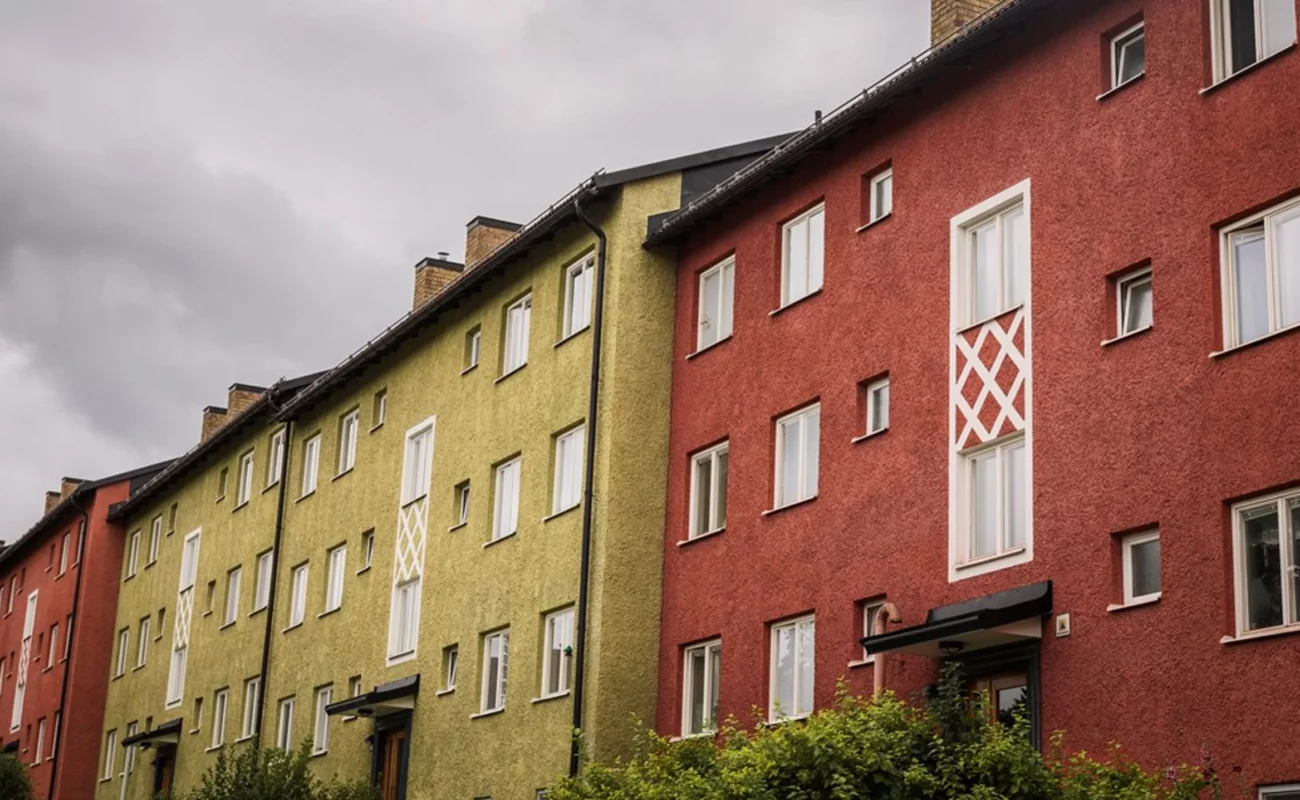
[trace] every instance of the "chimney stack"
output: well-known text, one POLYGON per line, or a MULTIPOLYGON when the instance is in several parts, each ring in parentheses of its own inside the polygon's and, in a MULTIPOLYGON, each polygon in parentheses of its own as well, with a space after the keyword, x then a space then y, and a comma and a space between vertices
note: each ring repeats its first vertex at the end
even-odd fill
POLYGON ((254 402, 265 392, 266 388, 246 384, 236 383, 230 386, 228 390, 228 403, 226 413, 226 419, 233 419, 254 402))
POLYGON ((47 491, 45 495, 44 514, 48 514, 60 501, 63 498, 59 491, 47 491))
POLYGON ((61 481, 61 486, 59 494, 60 499, 66 497, 74 491, 85 480, 64 476, 61 481))
POLYGON ((937 45, 963 28, 972 21, 1002 2, 1002 0, 931 0, 931 46, 937 45))
POLYGON ((464 265, 450 261, 446 252, 439 252, 437 257, 426 257, 415 265, 415 278, 412 310, 420 308, 437 294, 464 270, 464 265))
POLYGON ((511 238, 521 229, 522 225, 479 215, 471 220, 467 226, 465 257, 465 266, 471 268, 478 263, 511 238))
POLYGON ((225 423, 227 416, 227 409, 222 407, 208 406, 203 409, 201 436, 201 442, 205 442, 225 423))

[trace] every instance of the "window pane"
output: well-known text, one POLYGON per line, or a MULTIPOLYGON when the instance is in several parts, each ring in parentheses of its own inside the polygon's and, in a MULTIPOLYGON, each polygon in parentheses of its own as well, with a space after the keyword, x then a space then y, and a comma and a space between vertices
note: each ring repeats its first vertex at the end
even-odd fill
POLYGON ((875 195, 875 219, 879 219, 892 213, 892 175, 888 175, 877 181, 875 195))
POLYGON ((1281 588, 1281 554, 1279 536, 1279 519, 1276 505, 1248 510, 1242 513, 1243 556, 1246 587, 1246 613, 1248 630, 1277 626, 1283 623, 1281 588))
POLYGON ((734 264, 729 264, 722 269, 722 291, 721 306, 718 316, 717 334, 720 339, 731 335, 733 323, 734 287, 734 264))
POLYGON ((1117 68, 1117 85, 1125 83, 1142 74, 1145 70, 1145 42, 1144 33, 1140 32, 1119 45, 1119 56, 1117 68))
POLYGON ((1004 461, 1005 477, 1004 493, 1006 498, 1005 521, 1007 550, 1023 547, 1027 539, 1027 497, 1025 453, 1024 443, 1019 443, 1004 449, 1002 456, 1004 461))
POLYGON ((1125 284, 1123 297, 1124 311, 1123 327, 1120 333, 1129 333, 1150 327, 1152 323, 1152 282, 1144 279, 1125 284))
POLYGON ((1274 257, 1277 267, 1277 276, 1281 315, 1280 323, 1282 327, 1300 323, 1300 210, 1277 220, 1275 224, 1274 257))
POLYGON ((712 456, 706 456, 695 461, 695 477, 696 507, 693 522, 693 533, 697 534, 708 532, 710 527, 711 494, 713 465, 712 456))
POLYGON ((818 491, 819 469, 819 423, 820 415, 819 410, 815 410, 805 416, 803 433, 806 453, 804 467, 804 485, 801 499, 811 498, 817 495, 818 491))
POLYGON ((1230 238, 1233 256, 1236 302, 1237 342, 1242 344, 1269 333, 1268 294, 1264 236, 1262 230, 1253 229, 1246 232, 1235 234, 1230 238))
POLYGON ((819 290, 823 285, 824 257, 824 211, 819 211, 809 219, 809 253, 808 257, 809 265, 808 289, 809 293, 819 290))
POLYGON ((1280 51, 1296 41, 1296 5, 1294 0, 1262 0, 1262 9, 1264 20, 1264 55, 1271 55, 1280 51))
POLYGON ((705 681, 706 671, 705 666, 706 654, 704 649, 700 648, 689 652, 689 668, 690 684, 689 688, 690 708, 690 716, 688 728, 688 733, 698 733, 703 731, 705 719, 705 681))
POLYGON ((972 231, 972 279, 974 299, 974 316, 976 321, 990 317, 997 311, 1000 300, 999 296, 999 279, 997 259, 998 244, 996 239, 997 227, 995 223, 989 223, 972 231))
POLYGON ((808 294, 808 224, 806 220, 791 226, 787 229, 786 297, 785 302, 791 302, 808 294))
POLYGON ((718 317, 719 300, 721 293, 721 271, 716 271, 702 278, 699 315, 700 324, 699 347, 706 347, 716 342, 720 338, 718 317))
POLYGON ((811 620, 798 625, 799 644, 799 701, 796 712, 802 714, 810 713, 813 708, 814 687, 815 625, 811 620))
POLYGON ((998 689, 996 693, 997 715, 998 722, 1005 727, 1009 727, 1014 723, 1016 715, 1025 715, 1024 707, 1027 697, 1027 687, 1022 685, 1013 687, 998 689))
POLYGON ((716 496, 714 500, 714 517, 712 523, 714 529, 720 529, 726 526, 726 494, 729 456, 729 450, 723 450, 718 455, 716 461, 716 496))
POLYGON ((1294 498, 1288 501, 1289 520, 1291 539, 1292 588, 1292 599, 1291 622, 1300 621, 1300 571, 1295 570, 1294 566, 1300 559, 1300 498, 1294 498))
POLYGON ((1029 258, 1027 222, 1023 208, 1018 208, 1003 216, 1003 255, 1005 274, 1005 296, 1002 308, 1008 308, 1024 303, 1028 293, 1029 258))
POLYGON ((776 718, 780 718, 794 713, 795 639, 795 626, 787 626, 778 629, 776 649, 776 718))
POLYGON ((800 450, 802 446, 800 435, 801 429, 801 422, 798 418, 780 423, 780 434, 782 446, 781 475, 779 498, 781 507, 799 499, 798 487, 800 450))
POLYGON ((998 513, 997 478, 997 466, 998 462, 996 452, 989 452, 971 459, 971 558, 977 558, 994 554, 997 548, 997 517, 998 513))
POLYGON ((1132 585, 1131 592, 1134 597, 1141 597, 1161 592, 1160 567, 1160 539, 1148 541, 1133 545, 1130 552, 1132 576, 1132 585))
POLYGON ((886 383, 873 390, 871 396, 871 423, 869 433, 880 431, 888 427, 889 423, 889 385, 886 383))
POLYGON ((1231 72, 1236 72, 1253 64, 1257 60, 1255 36, 1255 0, 1227 0, 1228 10, 1227 14, 1230 36, 1231 72))
POLYGON ((719 710, 721 655, 721 645, 715 645, 709 651, 710 659, 710 677, 709 684, 710 690, 707 705, 709 711, 707 719, 710 727, 717 728, 719 710))

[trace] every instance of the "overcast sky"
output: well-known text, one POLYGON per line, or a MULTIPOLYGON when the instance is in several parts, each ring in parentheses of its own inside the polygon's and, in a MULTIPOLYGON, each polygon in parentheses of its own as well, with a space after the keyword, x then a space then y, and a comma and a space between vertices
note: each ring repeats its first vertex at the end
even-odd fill
POLYGON ((179 454, 196 444, 203 405, 222 405, 231 382, 266 385, 278 378, 327 368, 407 311, 414 262, 441 249, 462 255, 465 223, 477 213, 524 222, 598 168, 614 169, 805 127, 816 109, 832 108, 927 46, 928 3, 923 0, 106 0, 12 0, 0 5, 0 539, 13 540, 41 516, 43 493, 66 475, 92 479, 179 454))

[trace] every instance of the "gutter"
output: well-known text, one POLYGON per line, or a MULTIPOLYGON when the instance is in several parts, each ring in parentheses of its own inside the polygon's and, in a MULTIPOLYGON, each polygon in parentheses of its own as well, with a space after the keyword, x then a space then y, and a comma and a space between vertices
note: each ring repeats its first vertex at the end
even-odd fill
POLYGON ((604 302, 604 288, 607 254, 607 236, 603 229, 587 216, 581 206, 582 196, 577 196, 573 202, 574 212, 580 222, 593 232, 598 240, 595 285, 595 301, 589 398, 586 423, 587 428, 584 479, 579 592, 577 601, 576 620, 572 726, 569 771, 569 777, 577 776, 580 759, 580 737, 583 720, 584 670, 593 516, 593 492, 599 388, 604 302))
MULTIPOLYGON (((287 486, 289 481, 289 465, 293 419, 285 420, 284 431, 284 443, 281 454, 280 477, 277 493, 277 508, 273 543, 269 592, 264 629, 264 635, 259 673, 259 689, 252 744, 255 749, 260 748, 266 704, 269 664, 275 614, 276 589, 281 558, 281 550, 287 486)), ((275 414, 274 387, 266 394, 275 414)))
MULTIPOLYGON (((78 493, 75 489, 69 498, 70 504, 81 516, 80 528, 77 543, 77 575, 71 612, 66 635, 71 642, 79 617, 79 605, 86 566, 83 550, 86 536, 88 532, 88 512, 77 504, 78 493)), ((60 742, 60 730, 66 721, 66 705, 69 689, 69 681, 74 659, 80 648, 70 648, 67 660, 64 665, 58 711, 58 719, 52 731, 53 741, 60 742)), ((66 742, 61 751, 56 753, 51 769, 47 799, 54 800, 59 767, 62 762, 62 754, 67 751, 66 742)))

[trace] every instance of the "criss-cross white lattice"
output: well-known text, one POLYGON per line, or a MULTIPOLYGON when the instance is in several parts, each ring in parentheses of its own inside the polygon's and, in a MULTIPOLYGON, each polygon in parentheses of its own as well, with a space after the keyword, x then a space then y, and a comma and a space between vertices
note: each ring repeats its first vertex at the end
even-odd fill
POLYGON ((986 322, 980 329, 973 343, 969 342, 964 334, 954 336, 954 345, 957 350, 959 370, 953 395, 958 425, 954 426, 955 445, 958 450, 983 443, 1004 434, 1003 428, 1009 423, 1012 431, 1024 430, 1024 416, 1017 406, 1018 399, 1023 409, 1022 394, 1027 367, 1024 353, 1014 342, 1024 325, 1025 313, 1022 307, 1015 312, 1006 328, 996 319, 986 322), (1010 387, 1005 392, 999 385, 996 376, 1009 359, 1016 371, 1010 387), (991 364, 986 364, 980 354, 989 338, 996 340, 998 346, 991 364), (986 427, 981 419, 986 403, 997 403, 997 415, 991 426, 986 427), (979 392, 973 404, 967 401, 965 393, 967 383, 972 380, 979 380, 979 392))
POLYGON ((32 638, 35 624, 37 593, 33 592, 29 597, 25 613, 25 619, 18 666, 10 728, 11 732, 16 731, 20 729, 31 655, 32 638))
POLYGON ((427 521, 428 495, 399 509, 395 553, 395 584, 403 584, 422 575, 427 537, 427 521))
POLYGON ((177 605, 175 616, 173 649, 180 649, 186 647, 189 639, 193 604, 193 587, 178 592, 177 605))

